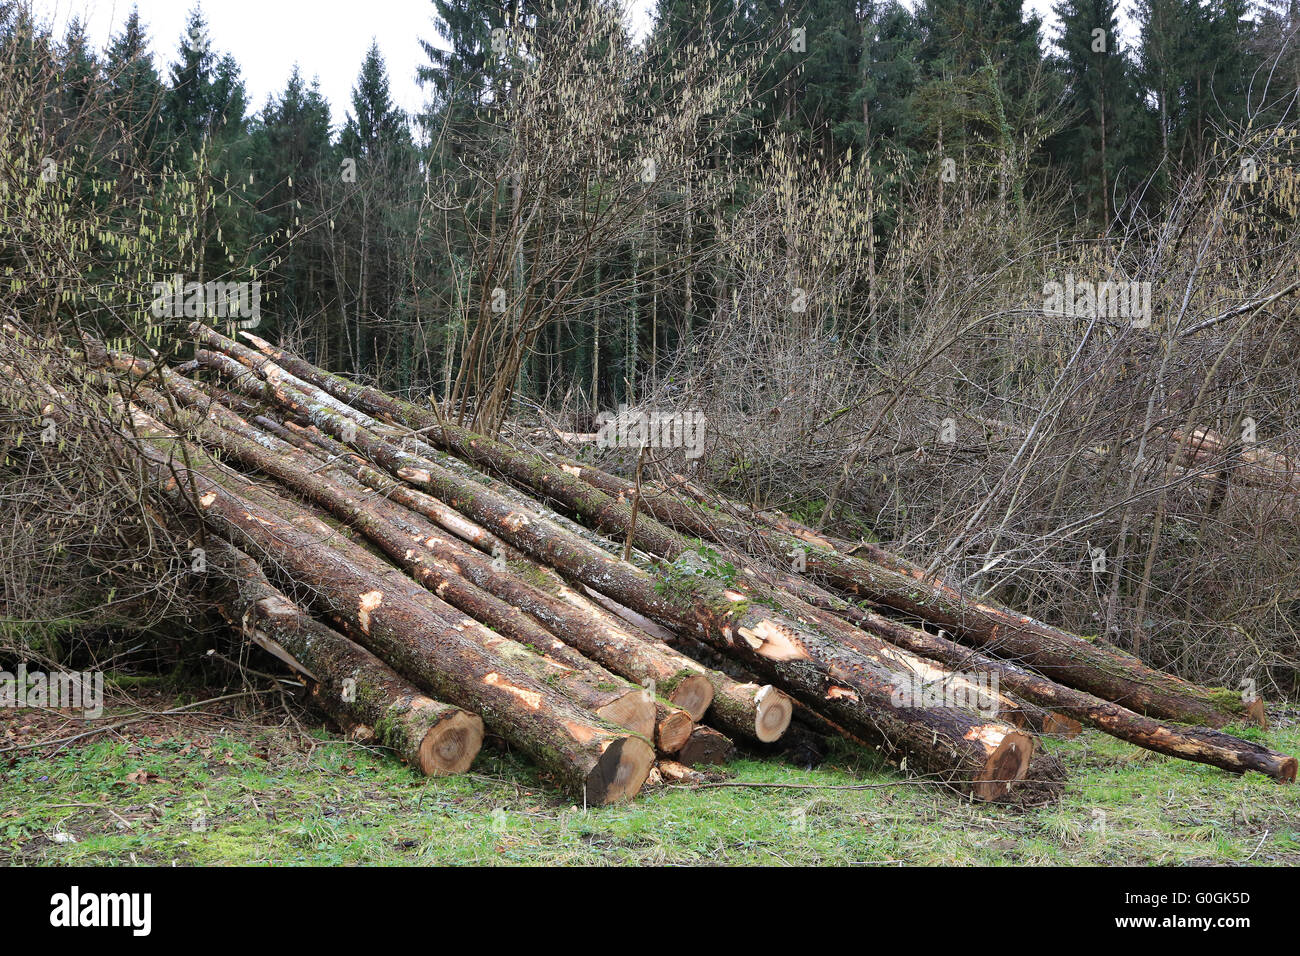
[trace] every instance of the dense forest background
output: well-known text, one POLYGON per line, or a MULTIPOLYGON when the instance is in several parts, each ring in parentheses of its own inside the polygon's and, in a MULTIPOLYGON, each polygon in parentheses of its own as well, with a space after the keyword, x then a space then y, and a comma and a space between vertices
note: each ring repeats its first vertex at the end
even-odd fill
MULTIPOLYGON (((340 129, 316 86, 296 71, 268 103, 250 103, 235 57, 211 46, 199 9, 166 62, 155 62, 141 17, 129 14, 105 50, 94 49, 76 20, 58 37, 23 2, 0 0, 0 309, 64 338, 85 329, 142 353, 185 359, 187 316, 161 318, 151 310, 155 282, 170 278, 261 283, 257 332, 331 368, 405 392, 486 433, 542 421, 579 436, 619 405, 703 411, 709 423, 704 456, 661 455, 646 465, 649 480, 678 471, 760 507, 777 506, 842 533, 883 541, 969 588, 1197 677, 1274 680, 1290 693, 1300 658, 1300 486, 1237 479, 1246 463, 1300 461, 1300 351, 1296 346, 1300 9, 1295 0, 1138 0, 1132 45, 1121 40, 1116 2, 1062 0, 1056 36, 1016 0, 923 0, 913 10, 894 2, 660 2, 646 41, 633 43, 617 6, 598 0, 434 0, 422 80, 429 105, 415 116, 394 107, 381 49, 365 56, 340 129), (1045 283, 1145 283, 1152 293, 1150 322, 1088 310, 1044 311, 1045 283), (1200 427, 1224 438, 1214 456, 1188 457, 1185 437, 1200 427)), ((138 503, 130 482, 69 473, 5 475, 0 502, 12 512, 3 561, 7 615, 29 621, 115 610, 141 620, 140 601, 169 594, 177 561, 155 538, 123 536, 120 513, 138 503), (49 496, 82 503, 51 542, 49 496), (111 575, 118 584, 107 605, 93 585, 111 575)))
MULTIPOLYGON (((155 63, 144 24, 133 9, 106 50, 94 50, 76 18, 62 37, 52 37, 17 4, 4 6, 3 44, 22 42, 54 52, 67 111, 95 103, 79 135, 112 139, 146 169, 199 177, 213 190, 189 270, 205 279, 261 277, 265 335, 307 338, 315 355, 338 368, 449 396, 482 338, 480 307, 497 287, 507 289, 513 329, 531 338, 518 386, 531 399, 571 391, 593 410, 633 398, 727 309, 736 284, 709 252, 720 232, 750 211, 766 168, 814 166, 863 190, 862 222, 836 222, 870 247, 872 261, 846 292, 835 322, 877 336, 895 319, 870 304, 870 275, 895 241, 902 194, 933 181, 950 216, 962 216, 992 179, 1004 204, 1054 200, 1062 220, 1081 236, 1099 236, 1112 222, 1154 217, 1170 202, 1171 185, 1211 155, 1224 131, 1293 114, 1300 71, 1295 0, 1253 4, 1236 0, 1143 0, 1135 5, 1137 45, 1121 43, 1117 1, 1067 0, 1054 7, 1062 28, 1052 37, 1021 2, 926 0, 913 12, 897 2, 701 3, 661 0, 644 46, 611 21, 576 24, 601 3, 435 0, 429 9, 443 45, 421 41, 429 59, 418 75, 430 95, 426 112, 407 116, 393 106, 382 50, 375 46, 360 65, 343 127, 331 128, 329 108, 316 87, 295 69, 282 92, 262 105, 249 102, 235 57, 213 48, 198 7, 167 62, 155 63), (613 185, 619 166, 640 169, 643 159, 657 163, 655 180, 636 196, 642 221, 598 230, 576 260, 548 275, 546 240, 531 235, 509 259, 480 209, 455 217, 440 202, 489 184, 501 194, 503 212, 584 176, 592 189, 613 185), (547 52, 578 41, 604 46, 607 75, 573 81, 610 125, 599 153, 566 159, 567 168, 542 169, 539 156, 523 156, 517 119, 542 105, 523 74, 547 52), (532 182, 510 184, 511 164, 523 160, 532 182), (654 124, 688 124, 690 132, 653 132, 654 124), (716 74, 728 63, 744 83, 716 74)), ((561 147, 577 150, 586 130, 558 125, 549 131, 561 147)))

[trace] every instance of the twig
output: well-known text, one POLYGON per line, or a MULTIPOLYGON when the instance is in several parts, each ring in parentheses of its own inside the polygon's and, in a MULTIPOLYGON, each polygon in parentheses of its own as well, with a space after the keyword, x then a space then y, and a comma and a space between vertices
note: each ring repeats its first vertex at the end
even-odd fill
POLYGON ((0 754, 59 745, 61 747, 84 738, 115 730, 147 719, 173 715, 209 704, 242 697, 259 695, 267 691, 246 691, 205 700, 162 711, 142 713, 102 727, 95 728, 64 738, 52 740, 46 740, 0 748, 0 754))

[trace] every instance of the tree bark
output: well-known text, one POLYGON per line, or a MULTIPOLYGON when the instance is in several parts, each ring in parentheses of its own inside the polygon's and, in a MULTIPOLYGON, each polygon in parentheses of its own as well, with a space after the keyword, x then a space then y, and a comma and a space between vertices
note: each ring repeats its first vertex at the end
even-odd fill
POLYGON ((391 473, 438 496, 520 550, 665 625, 690 630, 831 715, 913 771, 937 776, 981 799, 999 799, 1024 775, 1035 747, 1034 738, 1006 724, 950 707, 899 707, 893 702, 905 655, 895 649, 870 657, 858 654, 780 614, 749 602, 739 591, 712 583, 701 575, 657 584, 647 572, 612 556, 539 516, 525 514, 510 502, 425 458, 407 451, 370 431, 381 424, 333 399, 265 359, 207 329, 195 329, 203 341, 249 363, 265 380, 264 395, 338 438, 351 436, 350 444, 391 473))
POLYGON ((218 535, 274 557, 277 564, 316 594, 321 608, 353 624, 369 643, 369 649, 416 679, 438 697, 479 714, 489 728, 528 754, 568 792, 591 803, 604 804, 631 798, 639 791, 653 762, 654 751, 646 741, 577 708, 548 685, 491 654, 464 635, 463 626, 431 613, 415 592, 426 593, 398 571, 381 577, 358 569, 286 521, 227 490, 207 472, 185 468, 162 450, 174 442, 158 424, 138 417, 137 431, 152 431, 154 440, 138 445, 144 466, 162 485, 162 491, 183 507, 196 500, 200 518, 218 535))
MULTIPOLYGON (((995 603, 973 600, 920 568, 873 545, 864 545, 869 562, 779 531, 763 529, 759 534, 772 554, 787 556, 799 549, 809 573, 852 595, 884 604, 938 624, 969 643, 1028 664, 1057 680, 1156 717, 1221 726, 1245 712, 1239 696, 1225 690, 1204 688, 1152 668, 1108 645, 1095 644, 995 603)), ((377 391, 330 375, 245 333, 276 365, 360 410, 417 429, 436 446, 476 466, 493 471, 565 505, 604 532, 625 534, 632 525, 627 483, 586 469, 590 481, 600 481, 627 500, 619 500, 577 475, 538 456, 524 455, 497 441, 433 419, 433 415, 377 391)), ((639 548, 673 560, 683 547, 681 537, 660 522, 665 520, 694 535, 743 549, 754 541, 754 528, 718 512, 703 513, 669 497, 645 501, 645 516, 637 524, 634 539, 639 548)), ((254 367, 261 357, 213 331, 203 330, 204 341, 254 367)))
POLYGON ((1122 740, 1159 753, 1209 765, 1237 773, 1254 770, 1281 782, 1295 782, 1297 759, 1214 729, 1166 724, 1112 702, 1063 685, 1011 663, 990 658, 970 648, 842 601, 831 605, 838 614, 901 647, 970 674, 996 675, 1002 689, 1048 709, 1042 719, 1045 732, 1071 732, 1073 728, 1062 720, 1079 721, 1122 740))
POLYGON ((729 738, 715 730, 704 726, 698 726, 693 731, 686 742, 675 755, 677 761, 689 767, 704 764, 721 765, 729 762, 735 757, 735 745, 729 738))
POLYGON ((288 657, 296 669, 311 682, 314 702, 348 732, 363 726, 376 741, 392 750, 405 762, 429 776, 466 772, 479 750, 483 739, 483 720, 465 710, 430 699, 367 650, 336 631, 313 619, 271 585, 253 558, 213 536, 206 541, 209 566, 224 574, 209 583, 209 590, 223 616, 234 628, 283 659, 288 657))

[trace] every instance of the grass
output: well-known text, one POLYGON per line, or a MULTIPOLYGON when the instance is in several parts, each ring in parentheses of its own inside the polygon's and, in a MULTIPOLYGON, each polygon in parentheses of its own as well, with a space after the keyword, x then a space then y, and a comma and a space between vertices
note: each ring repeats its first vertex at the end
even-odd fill
MULTIPOLYGON (((867 751, 847 746, 836 749, 821 767, 808 771, 774 759, 741 759, 724 769, 728 780, 790 785, 802 788, 663 788, 647 792, 629 805, 583 810, 552 789, 525 761, 495 747, 485 747, 470 775, 423 780, 386 756, 314 728, 270 727, 218 715, 149 723, 75 743, 51 754, 37 749, 3 752, 7 742, 23 741, 24 711, 0 713, 0 863, 117 865, 310 864, 761 864, 1232 864, 1295 865, 1300 862, 1300 789, 1146 753, 1092 731, 1073 741, 1049 743, 1071 774, 1060 805, 1021 812, 965 802, 939 787, 905 782, 867 751)), ((1274 748, 1300 752, 1300 727, 1287 719, 1267 736, 1274 748)))

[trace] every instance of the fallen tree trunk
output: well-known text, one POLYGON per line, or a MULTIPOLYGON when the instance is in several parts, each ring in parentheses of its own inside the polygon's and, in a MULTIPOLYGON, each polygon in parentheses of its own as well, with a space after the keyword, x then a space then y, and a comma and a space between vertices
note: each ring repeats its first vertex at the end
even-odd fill
MULTIPOLYGON (((1145 665, 1115 648, 1090 642, 992 602, 973 600, 919 568, 874 546, 866 546, 871 563, 774 529, 758 529, 771 554, 785 556, 800 553, 809 574, 821 577, 843 591, 911 613, 992 652, 1027 663, 1056 680, 1146 713, 1170 719, 1219 726, 1245 713, 1239 696, 1228 691, 1203 688, 1145 665)), ((561 503, 606 533, 631 533, 635 545, 672 561, 682 549, 681 538, 658 521, 660 517, 690 533, 744 550, 757 529, 718 512, 706 514, 671 498, 642 499, 645 517, 634 520, 625 482, 617 498, 539 456, 522 454, 501 443, 437 419, 432 413, 323 371, 252 336, 245 335, 283 370, 326 391, 331 397, 368 414, 383 416, 421 432, 431 443, 479 467, 486 468, 561 503)), ((198 334, 208 344, 253 366, 256 354, 208 329, 198 334)), ((589 478, 615 485, 588 470, 589 478)))
MULTIPOLYGON (((1250 716, 1237 695, 1221 689, 1206 689, 1153 669, 1119 650, 1096 644, 991 603, 973 603, 942 582, 926 578, 920 568, 867 544, 879 568, 840 552, 830 540, 791 522, 774 521, 761 529, 717 510, 691 505, 670 496, 641 496, 647 513, 678 529, 727 545, 751 544, 755 533, 767 540, 769 554, 801 559, 810 574, 821 576, 849 593, 913 613, 936 624, 953 629, 988 650, 1024 661, 1073 686, 1105 688, 1105 696, 1180 721, 1202 721, 1218 727, 1230 719, 1250 716), (918 592, 917 583, 924 583, 931 593, 918 592)), ((575 462, 561 464, 563 471, 623 500, 631 497, 632 485, 623 479, 575 462)))
POLYGON ((1169 434, 1170 441, 1176 446, 1174 454, 1177 463, 1189 467, 1211 463, 1223 458, 1223 467, 1243 484, 1291 493, 1300 491, 1300 466, 1284 456, 1252 443, 1227 441, 1217 433, 1204 429, 1184 430, 1176 427, 1169 434))
MULTIPOLYGON (((450 565, 466 579, 532 617, 567 644, 624 677, 636 681, 670 703, 687 711, 693 721, 701 719, 713 700, 714 689, 703 666, 613 620, 611 615, 599 611, 548 569, 507 548, 490 535, 498 556, 490 560, 470 547, 439 533, 422 521, 450 509, 435 499, 377 472, 340 446, 347 457, 326 458, 332 470, 359 482, 420 517, 420 523, 404 522, 406 532, 419 536, 423 546, 450 565)), ((456 513, 462 528, 478 526, 456 513)), ((284 441, 296 437, 291 430, 281 429, 284 441)), ((308 441, 297 447, 321 450, 308 441)))
POLYGON ((269 555, 296 580, 313 589, 320 606, 352 624, 370 643, 370 649, 418 679, 438 697, 479 714, 492 730, 526 753, 569 792, 591 803, 604 804, 632 798, 644 783, 654 759, 654 749, 644 740, 577 708, 552 688, 489 653, 463 635, 463 628, 433 615, 411 592, 423 590, 395 569, 383 577, 363 572, 330 552, 288 522, 229 491, 208 472, 178 464, 162 449, 176 442, 151 420, 137 419, 137 430, 151 437, 137 445, 143 463, 168 496, 184 508, 196 501, 199 516, 217 534, 269 555))
MULTIPOLYGON (((517 548, 666 625, 690 629, 836 717, 912 771, 939 776, 981 799, 999 799, 1025 774, 1035 746, 1034 738, 1004 723, 947 707, 896 707, 892 702, 899 669, 884 660, 857 654, 765 608, 750 604, 740 592, 701 579, 668 584, 662 594, 648 573, 614 557, 536 515, 530 516, 476 483, 462 479, 430 459, 408 452, 371 431, 375 421, 337 402, 245 348, 243 356, 265 381, 265 396, 362 451, 372 461, 410 483, 424 487, 517 548)), ((225 345, 237 359, 241 347, 208 330, 195 330, 207 344, 225 345)))
MULTIPOLYGON (((274 476, 291 489, 351 524, 437 596, 481 622, 494 626, 500 633, 469 627, 465 631, 494 653, 531 671, 537 679, 548 681, 585 709, 653 740, 655 729, 654 698, 572 651, 535 621, 457 575, 456 570, 428 551, 427 541, 420 550, 413 549, 411 536, 403 533, 384 516, 384 500, 364 501, 301 462, 301 452, 266 435, 261 442, 251 428, 234 413, 218 405, 195 409, 216 421, 171 422, 175 427, 192 427, 203 441, 222 450, 248 466, 274 476)), ((277 509, 281 514, 298 506, 286 501, 277 509)), ((158 412, 167 415, 166 403, 159 402, 158 412)))
POLYGON ((1213 729, 1163 723, 1087 693, 1063 685, 1011 663, 992 659, 966 646, 826 595, 823 610, 839 615, 913 653, 930 658, 969 675, 995 675, 1002 689, 1047 708, 1049 715, 1062 715, 1148 750, 1238 773, 1253 770, 1285 783, 1296 781, 1297 758, 1213 729))
POLYGON ((405 762, 427 775, 457 774, 468 770, 483 740, 483 722, 476 714, 430 699, 367 650, 312 618, 271 585, 253 558, 215 537, 206 540, 208 564, 223 575, 212 580, 208 588, 224 618, 240 633, 289 662, 312 683, 314 701, 347 732, 364 726, 375 741, 391 749, 405 762))
MULTIPOLYGON (((457 528, 462 537, 506 557, 531 581, 532 587, 520 592, 515 585, 501 595, 529 611, 574 645, 628 678, 656 682, 657 691, 699 721, 712 704, 709 720, 731 735, 766 743, 778 740, 788 727, 793 711, 790 698, 769 684, 741 683, 659 643, 635 626, 618 620, 617 615, 570 587, 553 570, 522 555, 455 511, 455 521, 446 519, 447 506, 434 498, 394 480, 368 466, 359 455, 319 433, 308 436, 296 428, 280 426, 263 418, 260 424, 287 440, 297 437, 301 447, 310 447, 373 489, 444 526, 457 528), (538 588, 547 596, 563 599, 558 610, 549 605, 540 613, 534 610, 538 588), (567 620, 569 605, 582 613, 578 620, 567 620), (631 648, 622 646, 624 635, 637 635, 631 648)), ((473 553, 461 548, 456 554, 467 558, 473 553)))

